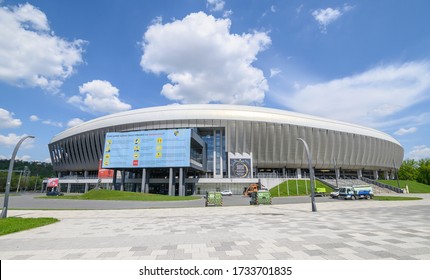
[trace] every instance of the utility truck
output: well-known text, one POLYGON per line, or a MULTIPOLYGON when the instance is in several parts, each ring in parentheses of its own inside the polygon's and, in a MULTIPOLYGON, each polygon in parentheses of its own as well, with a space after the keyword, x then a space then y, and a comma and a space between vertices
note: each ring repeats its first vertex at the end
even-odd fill
POLYGON ((340 199, 342 198, 346 200, 347 199, 355 200, 358 199, 372 199, 373 197, 373 190, 371 186, 367 185, 359 185, 361 186, 342 187, 339 189, 339 193, 338 198, 340 199))

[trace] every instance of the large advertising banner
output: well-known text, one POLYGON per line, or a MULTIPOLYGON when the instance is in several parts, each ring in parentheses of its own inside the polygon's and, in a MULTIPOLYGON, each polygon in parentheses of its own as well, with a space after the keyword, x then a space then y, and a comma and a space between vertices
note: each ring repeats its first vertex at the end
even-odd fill
POLYGON ((102 168, 140 168, 163 167, 190 167, 190 149, 191 129, 175 129, 173 130, 155 130, 145 131, 123 132, 107 133, 106 136, 103 157, 102 168))
POLYGON ((230 161, 230 177, 233 178, 251 178, 252 172, 251 158, 231 158, 230 161))
POLYGON ((102 160, 99 161, 98 174, 98 178, 101 179, 109 179, 113 178, 113 175, 114 171, 110 169, 103 169, 102 166, 102 160))

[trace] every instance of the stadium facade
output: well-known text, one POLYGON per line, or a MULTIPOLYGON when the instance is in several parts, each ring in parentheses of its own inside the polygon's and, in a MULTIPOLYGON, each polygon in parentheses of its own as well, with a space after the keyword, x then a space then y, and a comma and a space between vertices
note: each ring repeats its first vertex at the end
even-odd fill
POLYGON ((244 185, 262 178, 302 178, 309 174, 307 158, 303 144, 296 140, 302 137, 308 144, 311 152, 316 175, 321 176, 369 177, 375 179, 382 176, 386 178, 393 177, 395 171, 402 163, 404 151, 400 143, 392 137, 382 132, 362 126, 282 110, 250 106, 218 105, 176 105, 138 109, 109 115, 86 122, 65 131, 53 137, 49 145, 50 155, 54 169, 58 174, 62 191, 84 192, 96 187, 114 188, 123 190, 180 195, 200 193, 212 188, 228 188, 239 194, 244 185), (110 143, 113 138, 106 142, 107 136, 114 137, 136 138, 130 157, 135 156, 134 160, 124 160, 124 164, 109 164, 123 154, 117 152, 125 147, 112 145, 112 156, 110 143), (178 149, 167 143, 174 143, 174 139, 166 138, 164 147, 155 145, 151 140, 163 141, 162 137, 178 136, 179 132, 184 135, 185 151, 179 154, 178 149), (145 150, 154 151, 154 159, 150 161, 142 159, 145 150), (161 133, 166 136, 150 138, 161 133), (158 157, 164 161, 158 161, 158 157))

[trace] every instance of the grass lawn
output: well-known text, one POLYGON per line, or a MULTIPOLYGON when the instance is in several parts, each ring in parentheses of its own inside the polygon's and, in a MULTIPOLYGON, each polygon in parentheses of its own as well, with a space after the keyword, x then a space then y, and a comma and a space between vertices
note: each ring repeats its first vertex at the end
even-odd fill
POLYGON ((0 219, 0 236, 29 229, 43 226, 51 224, 59 221, 58 219, 52 218, 26 218, 8 217, 10 218, 0 219))
POLYGON ((188 196, 173 196, 153 194, 141 193, 120 191, 108 190, 95 190, 95 189, 81 195, 50 196, 45 196, 37 198, 52 199, 93 200, 116 200, 139 201, 174 201, 193 200, 200 199, 200 197, 188 196))
MULTIPOLYGON (((288 180, 280 184, 279 187, 280 196, 297 196, 310 195, 311 191, 310 184, 310 180, 303 180, 298 179, 300 180, 288 180), (296 184, 297 181, 297 186, 296 184), (297 191, 298 188, 298 193, 297 191)), ((317 188, 324 188, 326 189, 326 193, 327 195, 333 190, 329 187, 328 187, 320 182, 319 181, 315 181, 316 185, 314 186, 317 188)), ((272 188, 271 187, 270 192, 273 197, 278 197, 278 186, 276 186, 272 188)))
POLYGON ((422 198, 416 197, 411 197, 393 196, 374 196, 373 198, 374 200, 383 201, 392 201, 409 200, 422 200, 422 198))
MULTIPOLYGON (((408 185, 409 191, 411 193, 430 193, 430 186, 425 184, 419 183, 415 181, 405 180, 399 180, 399 183, 401 188, 405 188, 406 185, 408 185)), ((397 180, 378 180, 379 182, 396 187, 398 186, 397 184, 397 180)))

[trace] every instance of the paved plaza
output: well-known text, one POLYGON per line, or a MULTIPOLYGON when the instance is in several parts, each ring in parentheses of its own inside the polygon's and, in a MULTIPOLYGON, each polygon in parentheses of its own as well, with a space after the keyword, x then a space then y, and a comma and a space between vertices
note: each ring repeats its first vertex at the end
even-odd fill
POLYGON ((318 212, 311 212, 311 204, 307 203, 249 206, 171 208, 159 209, 87 210, 9 210, 8 216, 27 217, 57 217, 60 222, 47 226, 7 235, 0 237, 0 259, 43 259, 123 259, 127 260, 142 259, 160 260, 179 259, 200 259, 204 260, 249 259, 330 260, 354 260, 399 259, 404 260, 417 259, 430 260, 430 195, 420 195, 425 199, 417 201, 336 201, 317 204, 318 212))

